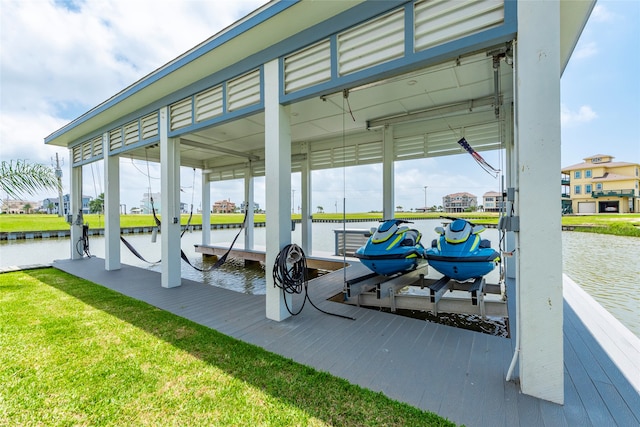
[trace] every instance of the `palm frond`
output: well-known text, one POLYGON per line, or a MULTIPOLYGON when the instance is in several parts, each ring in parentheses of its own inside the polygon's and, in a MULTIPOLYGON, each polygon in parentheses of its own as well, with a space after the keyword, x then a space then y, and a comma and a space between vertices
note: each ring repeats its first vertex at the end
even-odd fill
POLYGON ((32 195, 43 190, 58 190, 59 186, 55 171, 53 168, 41 164, 33 163, 29 163, 24 160, 10 161, 2 161, 0 165, 0 190, 6 193, 7 197, 17 199, 26 194, 32 195))

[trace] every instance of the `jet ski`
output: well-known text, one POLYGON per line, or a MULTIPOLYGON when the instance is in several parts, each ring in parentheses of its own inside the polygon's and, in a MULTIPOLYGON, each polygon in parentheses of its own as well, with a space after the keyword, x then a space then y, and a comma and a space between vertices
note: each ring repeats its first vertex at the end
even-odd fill
POLYGON ((489 240, 480 238, 480 233, 485 230, 485 226, 473 224, 465 219, 442 217, 453 221, 444 227, 436 227, 435 231, 439 234, 438 238, 433 240, 430 248, 426 249, 425 256, 429 265, 445 276, 458 281, 465 281, 479 278, 491 272, 500 261, 500 254, 492 248, 489 240))
POLYGON ((424 257, 424 248, 420 242, 421 234, 418 230, 410 228, 404 224, 411 222, 399 219, 384 220, 377 228, 371 228, 371 234, 366 244, 355 251, 355 256, 369 269, 378 274, 387 276, 411 271, 417 268, 418 261, 424 257))

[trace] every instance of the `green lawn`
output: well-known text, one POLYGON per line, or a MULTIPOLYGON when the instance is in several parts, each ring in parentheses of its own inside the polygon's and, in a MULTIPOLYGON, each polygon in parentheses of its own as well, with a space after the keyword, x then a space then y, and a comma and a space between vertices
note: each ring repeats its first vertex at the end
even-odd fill
MULTIPOLYGON (((59 217, 57 215, 41 214, 24 215, 4 214, 0 216, 0 232, 48 231, 55 230, 64 230, 70 228, 65 218, 59 217)), ((121 227, 151 227, 155 225, 155 221, 152 215, 121 215, 120 220, 121 227)), ((211 224, 239 223, 243 222, 244 214, 211 214, 211 224)), ((89 224, 91 228, 104 228, 104 215, 90 214, 84 216, 84 222, 89 224)), ((201 215, 194 215, 190 223, 194 225, 202 223, 201 215)), ((189 218, 189 215, 181 215, 181 224, 186 225, 189 218)), ((265 214, 255 216, 255 222, 265 221, 265 214)), ((158 218, 162 219, 161 214, 158 218)))
POLYGON ((79 278, 49 268, 0 275, 0 425, 72 425, 297 426, 383 426, 452 426, 448 421, 347 382, 229 337, 207 328, 79 278))
MULTIPOLYGON (((640 237, 640 214, 601 214, 585 216, 562 216, 562 225, 593 227, 590 229, 582 228, 578 231, 590 231, 600 233, 640 237)), ((69 227, 64 218, 60 218, 55 215, 5 215, 0 215, 0 232, 18 232, 64 230, 69 227)), ((121 227, 152 227, 155 223, 153 217, 149 215, 121 215, 120 220, 121 227)), ((241 212, 233 214, 211 214, 211 224, 219 224, 242 223, 244 216, 241 212)), ((475 219, 478 223, 491 224, 496 224, 498 220, 498 213, 462 213, 455 216, 475 219)), ((437 219, 446 214, 437 212, 429 213, 398 212, 395 217, 414 219, 437 219)), ((379 211, 372 213, 352 213, 346 214, 346 220, 359 219, 365 219, 375 221, 382 219, 382 215, 379 211)), ((104 215, 84 215, 84 220, 93 228, 104 228, 104 215)), ((317 220, 342 220, 343 213, 314 213, 313 218, 317 220)), ((202 223, 201 215, 194 215, 190 224, 198 225, 202 223)), ((257 214, 254 222, 265 222, 265 214, 257 214)), ((182 225, 187 224, 189 215, 182 215, 181 220, 182 225)), ((293 214, 292 219, 300 219, 300 214, 293 214)))

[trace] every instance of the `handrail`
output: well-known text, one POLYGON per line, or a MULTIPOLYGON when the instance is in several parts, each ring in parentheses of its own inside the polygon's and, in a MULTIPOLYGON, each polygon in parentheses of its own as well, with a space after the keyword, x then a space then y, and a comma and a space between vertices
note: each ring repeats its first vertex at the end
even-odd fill
POLYGON ((620 190, 604 190, 592 191, 590 195, 594 198, 611 196, 626 197, 635 197, 634 189, 622 189, 620 190))

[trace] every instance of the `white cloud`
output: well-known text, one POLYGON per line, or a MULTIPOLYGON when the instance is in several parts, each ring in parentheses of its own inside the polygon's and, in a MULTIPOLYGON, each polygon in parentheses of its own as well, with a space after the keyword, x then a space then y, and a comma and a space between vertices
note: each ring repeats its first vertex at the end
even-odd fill
POLYGON ((58 152, 66 156, 67 150, 60 147, 45 146, 43 142, 43 137, 50 129, 62 126, 66 122, 45 113, 37 111, 20 111, 3 113, 0 123, 0 140, 2 143, 0 146, 0 156, 3 160, 12 159, 28 160, 35 163, 49 164, 51 156, 58 152))
POLYGON ((583 59, 591 57, 596 55, 599 53, 598 44, 592 40, 591 42, 579 43, 576 48, 572 55, 572 59, 583 59))
POLYGON ((616 15, 612 12, 605 6, 601 4, 596 4, 591 14, 590 19, 594 20, 594 22, 610 23, 616 19, 616 15))
MULTIPOLYGON (((57 152, 66 161, 63 170, 63 185, 68 193, 68 153, 66 149, 48 146, 43 143, 45 137, 121 90, 210 37, 266 2, 266 0, 202 1, 154 0, 92 0, 80 1, 64 0, 34 1, 2 0, 0 19, 0 156, 1 160, 23 159, 48 165, 57 152)), ((123 203, 137 205, 147 186, 130 190, 123 183, 122 194, 123 203)), ((121 183, 141 181, 140 174, 123 160, 121 183), (138 181, 128 181, 128 176, 135 176, 138 181)), ((93 179, 102 165, 95 164, 92 177, 90 169, 85 170, 84 192, 94 197, 93 179)), ((182 179, 190 182, 192 178, 187 171, 182 179)), ((36 195, 36 200, 50 195, 36 195)))
POLYGON ((591 121, 597 118, 598 116, 589 105, 582 105, 577 111, 573 111, 569 109, 566 105, 561 105, 561 124, 564 126, 570 126, 582 123, 586 123, 591 121))
MULTIPOLYGON (((602 38, 603 32, 598 31, 598 36, 592 31, 588 29, 578 42, 572 55, 572 59, 579 60, 589 58, 598 55, 601 51, 601 46, 607 45, 606 40, 602 38)), ((615 25, 615 21, 619 21, 619 16, 610 10, 610 8, 602 4, 597 4, 594 8, 589 18, 589 23, 600 24, 604 24, 608 27, 615 25)))

